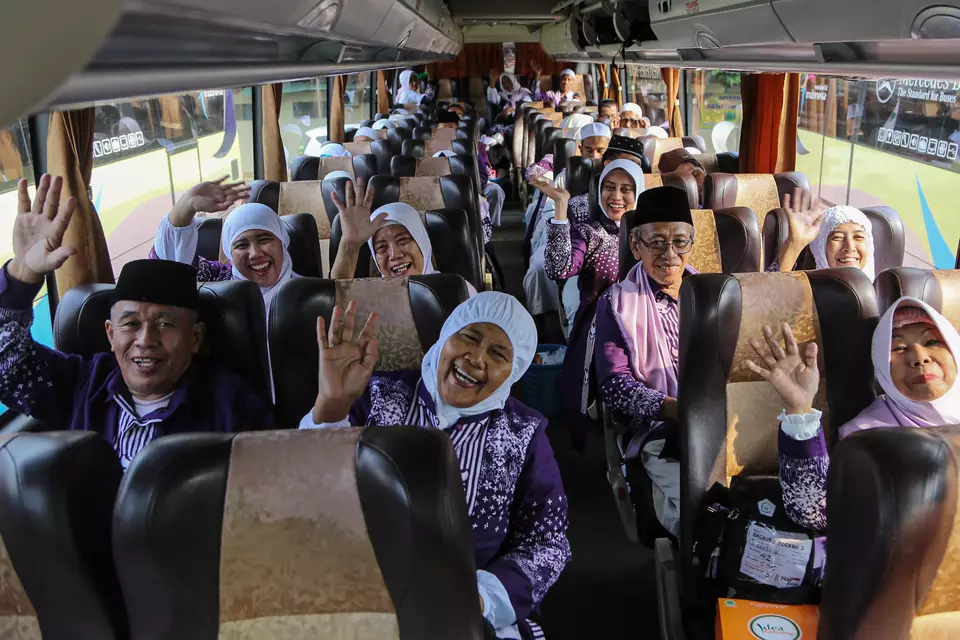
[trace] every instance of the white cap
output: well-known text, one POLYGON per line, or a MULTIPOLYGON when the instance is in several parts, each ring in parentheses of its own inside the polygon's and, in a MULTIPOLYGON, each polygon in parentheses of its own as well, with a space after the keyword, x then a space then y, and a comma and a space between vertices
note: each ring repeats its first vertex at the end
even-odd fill
POLYGON ((623 113, 630 112, 635 113, 642 117, 643 114, 642 109, 638 104, 630 102, 632 103, 625 103, 621 108, 619 113, 623 113))
POLYGON ((600 123, 593 123, 591 124, 585 125, 579 129, 575 135, 575 140, 579 141, 586 138, 593 137, 605 137, 610 138, 612 137, 612 133, 610 129, 606 124, 600 123))

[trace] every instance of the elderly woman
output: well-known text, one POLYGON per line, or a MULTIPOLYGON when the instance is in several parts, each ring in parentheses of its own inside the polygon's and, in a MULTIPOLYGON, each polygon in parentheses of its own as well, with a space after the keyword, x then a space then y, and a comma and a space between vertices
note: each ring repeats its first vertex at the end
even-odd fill
MULTIPOLYGON (((486 99, 488 103, 500 106, 502 110, 515 109, 522 104, 533 100, 531 92, 527 89, 521 86, 516 76, 511 73, 499 73, 499 92, 494 87, 494 82, 491 83, 487 90, 486 99)), ((493 70, 489 78, 493 81, 496 77, 497 73, 493 70)))
MULTIPOLYGON (((434 266, 432 244, 419 212, 410 205, 398 202, 385 204, 372 213, 373 187, 364 188, 361 182, 352 189, 346 188, 346 203, 341 202, 335 192, 332 197, 339 212, 342 235, 335 261, 331 269, 330 279, 353 279, 356 271, 361 246, 366 242, 381 277, 399 277, 430 274, 438 272, 434 266)), ((478 292, 468 281, 466 285, 472 297, 478 292)))
POLYGON ((871 222, 861 210, 848 206, 836 206, 823 211, 812 208, 812 195, 795 188, 793 195, 786 195, 784 205, 788 218, 788 238, 781 248, 777 261, 767 271, 793 271, 802 250, 809 246, 815 260, 816 268, 851 267, 864 271, 872 281, 875 277, 875 251, 871 222))
POLYGON ((323 318, 318 318, 319 368, 320 387, 314 409, 303 418, 299 428, 348 426, 389 427, 400 424, 444 430, 450 437, 460 463, 469 514, 473 524, 473 539, 483 615, 501 638, 542 637, 542 632, 525 618, 536 609, 571 557, 566 535, 567 503, 557 464, 545 431, 547 420, 509 395, 511 386, 520 379, 534 358, 538 335, 533 320, 516 299, 503 293, 484 292, 458 306, 442 326, 439 340, 428 351, 419 370, 385 374, 373 374, 379 348, 372 336, 376 316, 371 316, 355 339, 355 302, 342 314, 340 307, 334 310, 328 334, 323 318))
POLYGON ((679 518, 679 465, 676 439, 679 339, 679 292, 683 277, 697 272, 686 263, 694 242, 692 216, 685 192, 672 187, 658 187, 637 196, 636 209, 643 212, 643 222, 631 230, 629 243, 632 254, 638 261, 623 281, 612 286, 600 299, 597 310, 594 359, 600 398, 622 419, 628 421, 632 429, 626 457, 629 461, 639 460, 652 482, 656 515, 666 530, 676 537, 679 518))
MULTIPOLYGON (((896 426, 918 428, 960 423, 960 386, 956 385, 957 369, 956 354, 960 348, 960 335, 950 322, 924 302, 904 296, 896 301, 880 319, 872 339, 872 358, 876 379, 884 393, 852 420, 839 429, 841 439, 861 430, 896 426)), ((826 481, 829 462, 825 437, 820 422, 822 414, 812 406, 819 384, 816 342, 799 347, 787 324, 781 328, 785 345, 781 347, 769 326, 763 328, 764 345, 755 339, 750 342, 758 357, 757 362, 747 361, 747 366, 770 382, 784 404, 780 415, 779 444, 780 475, 785 508, 792 519, 803 526, 820 531, 826 530, 826 481)))
POLYGON ((617 281, 619 274, 619 222, 624 213, 634 208, 637 195, 644 190, 644 179, 639 165, 628 160, 615 160, 606 165, 600 177, 599 197, 588 221, 571 225, 567 217, 568 192, 541 185, 541 189, 556 202, 556 210, 548 226, 545 262, 547 276, 556 281, 578 276, 579 303, 570 336, 562 373, 562 382, 569 405, 574 443, 583 448, 587 422, 586 415, 590 402, 589 373, 593 355, 593 336, 591 330, 597 300, 606 289, 617 281))

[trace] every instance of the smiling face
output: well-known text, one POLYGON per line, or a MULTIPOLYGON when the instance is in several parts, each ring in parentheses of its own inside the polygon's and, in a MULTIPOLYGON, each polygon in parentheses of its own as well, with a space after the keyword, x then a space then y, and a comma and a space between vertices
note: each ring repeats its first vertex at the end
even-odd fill
POLYGON ((562 74, 560 80, 560 84, 561 92, 575 91, 575 77, 570 74, 562 74))
POLYGON ((683 222, 659 222, 637 226, 630 235, 630 247, 635 259, 642 261, 645 270, 651 278, 665 289, 676 291, 680 284, 690 255, 689 250, 682 254, 677 253, 673 243, 683 244, 691 242, 693 230, 691 225, 683 222), (665 243, 664 251, 658 251, 657 243, 665 243))
POLYGON ((619 221, 625 212, 633 209, 636 199, 636 189, 634 180, 625 170, 617 169, 610 172, 602 182, 600 196, 604 211, 609 218, 615 221, 619 221))
POLYGON ((506 334, 499 326, 489 323, 475 323, 465 327, 451 336, 442 347, 438 367, 438 390, 444 401, 453 407, 462 408, 472 407, 488 398, 503 385, 511 373, 513 358, 513 346, 506 334))
POLYGON ((373 239, 374 258, 382 275, 386 277, 394 277, 419 275, 423 273, 424 259, 420 247, 406 228, 399 224, 390 224, 381 228, 374 234, 373 239))
POLYGON ((866 232, 861 225, 852 222, 839 225, 829 233, 826 245, 826 254, 828 265, 832 267, 854 267, 860 269, 865 267, 870 256, 866 232))
POLYGON ((956 379, 957 367, 955 359, 940 332, 935 326, 923 323, 913 323, 893 330, 890 359, 891 376, 897 389, 912 401, 930 401, 938 399, 948 392, 956 379))
POLYGON ((581 157, 591 159, 600 159, 606 151, 610 142, 610 138, 603 136, 591 136, 582 140, 580 144, 581 157))
POLYGON ((196 321, 196 313, 185 308, 130 301, 119 301, 114 305, 106 322, 106 333, 119 365, 123 379, 134 398, 144 401, 156 400, 172 392, 201 346, 204 333, 204 324, 196 321))
POLYGON ((244 277, 262 287, 272 286, 279 280, 283 266, 283 245, 278 237, 267 231, 254 229, 244 232, 235 239, 231 246, 231 261, 244 277))

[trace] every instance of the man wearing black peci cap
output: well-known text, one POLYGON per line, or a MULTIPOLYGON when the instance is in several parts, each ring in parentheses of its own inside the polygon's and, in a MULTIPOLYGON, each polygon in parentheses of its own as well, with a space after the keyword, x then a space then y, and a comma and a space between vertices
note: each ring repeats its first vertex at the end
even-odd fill
POLYGON ((0 270, 0 401, 45 423, 51 429, 75 429, 96 431, 112 442, 124 468, 147 443, 159 436, 182 432, 266 429, 273 427, 273 410, 236 375, 217 363, 196 359, 204 336, 204 326, 197 314, 199 300, 194 269, 190 265, 158 260, 140 260, 125 265, 115 288, 109 318, 104 325, 112 353, 100 353, 89 359, 56 351, 31 340, 32 302, 41 288, 45 275, 60 267, 76 250, 61 243, 76 204, 72 197, 59 207, 62 179, 44 176, 38 185, 36 198, 31 206, 24 180, 19 183, 19 209, 13 232, 14 257, 0 270))

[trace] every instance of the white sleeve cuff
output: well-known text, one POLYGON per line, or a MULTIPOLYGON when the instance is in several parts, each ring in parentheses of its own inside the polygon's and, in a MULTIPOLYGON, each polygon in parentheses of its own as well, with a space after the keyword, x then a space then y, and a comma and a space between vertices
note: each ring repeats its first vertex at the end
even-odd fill
POLYGON ((312 415, 312 408, 301 420, 297 429, 337 428, 350 427, 351 425, 348 417, 338 422, 332 423, 314 423, 312 415))
POLYGON ((517 618, 508 594, 505 588, 496 575, 486 571, 478 570, 477 575, 479 593, 483 602, 484 618, 496 629, 511 626, 517 622, 517 618))
POLYGON ((821 424, 822 412, 816 409, 812 409, 811 413, 788 415, 783 409, 777 418, 781 424, 781 428, 785 434, 795 440, 804 441, 816 437, 820 430, 821 424))
POLYGON ((194 217, 189 224, 183 227, 176 227, 169 220, 169 215, 163 217, 157 230, 154 247, 158 258, 189 264, 195 259, 198 245, 198 222, 194 217))
POLYGON ((568 219, 558 220, 554 218, 552 218, 548 221, 552 224, 559 225, 566 225, 570 222, 569 221, 568 219))

